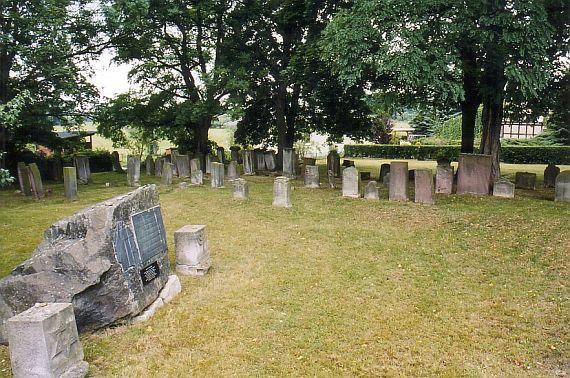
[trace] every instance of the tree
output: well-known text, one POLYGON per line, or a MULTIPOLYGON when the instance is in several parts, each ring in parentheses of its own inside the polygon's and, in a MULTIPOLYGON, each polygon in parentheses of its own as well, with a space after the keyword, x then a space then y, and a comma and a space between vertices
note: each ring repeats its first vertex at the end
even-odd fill
MULTIPOLYGON (((66 126, 81 121, 92 107, 96 98, 96 91, 87 81, 81 66, 91 55, 100 53, 106 42, 98 38, 99 24, 96 17, 96 12, 87 0, 64 0, 60 1, 34 0, 29 1, 7 0, 0 4, 0 28, 2 32, 0 39, 0 109, 3 113, 17 103, 19 111, 16 116, 0 116, 0 151, 6 151, 12 158, 29 143, 39 143, 54 148, 59 142, 52 130, 56 120, 66 126)), ((1 158, 0 166, 5 166, 5 161, 1 158)))

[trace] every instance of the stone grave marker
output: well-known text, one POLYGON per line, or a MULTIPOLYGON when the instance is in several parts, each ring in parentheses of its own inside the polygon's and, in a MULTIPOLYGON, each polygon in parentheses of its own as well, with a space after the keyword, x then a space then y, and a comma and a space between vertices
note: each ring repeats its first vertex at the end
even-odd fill
POLYGON ((184 178, 190 177, 190 160, 188 155, 178 155, 176 159, 177 170, 179 177, 184 178))
POLYGON ((389 201, 408 201, 408 185, 409 181, 408 164, 407 162, 391 162, 391 166, 389 176, 389 201))
POLYGON ((553 164, 549 164, 544 171, 544 187, 547 188, 554 188, 557 175, 561 172, 560 168, 553 164))
POLYGON ((365 187, 364 194, 364 198, 370 200, 378 200, 379 198, 379 194, 377 184, 377 182, 373 180, 368 182, 368 183, 365 187))
POLYGON ((256 172, 257 171, 264 171, 266 170, 265 157, 265 151, 259 149, 255 149, 254 151, 256 172))
POLYGON ((140 159, 136 156, 129 155, 127 158, 127 179, 129 187, 140 187, 140 159))
POLYGON ((214 188, 223 188, 224 186, 224 164, 216 162, 212 162, 211 165, 211 187, 214 188))
POLYGON ((570 202, 570 170, 566 170, 558 174, 556 178, 555 187, 555 201, 564 202, 570 202))
POLYGON ((206 164, 205 171, 206 174, 211 174, 212 172, 212 164, 213 162, 211 154, 207 153, 205 159, 206 164))
POLYGON ((78 199, 78 188, 77 184, 76 171, 75 167, 63 167, 64 184, 64 188, 65 196, 68 200, 74 200, 78 199))
POLYGON ((290 178, 295 178, 296 174, 296 158, 295 149, 291 148, 283 148, 283 176, 290 178))
POLYGON ((48 160, 48 164, 49 178, 54 181, 57 182, 61 182, 63 179, 63 166, 61 157, 57 156, 58 155, 53 155, 51 159, 48 160))
POLYGON ((273 151, 267 151, 264 153, 265 165, 265 166, 267 170, 272 172, 276 170, 275 156, 275 152, 273 151))
POLYGON ((336 187, 335 180, 335 176, 332 170, 328 170, 327 173, 328 178, 329 186, 331 189, 335 189, 336 187))
POLYGON ((244 175, 253 175, 255 174, 253 157, 253 151, 251 150, 243 150, 243 159, 244 175))
POLYGON ((37 303, 32 307, 9 319, 6 323, 12 372, 14 378, 43 377, 84 377, 88 370, 88 364, 84 360, 83 350, 80 342, 72 303, 37 303))
POLYGON ((31 190, 32 194, 38 199, 45 197, 45 193, 41 176, 40 172, 37 165, 35 163, 31 163, 28 167, 28 173, 31 190))
POLYGON ((191 174, 196 171, 201 170, 201 163, 199 158, 194 158, 190 160, 190 172, 191 174))
POLYGON ((389 188, 390 182, 390 172, 389 172, 385 174, 383 178, 382 183, 384 187, 389 188))
POLYGON ((155 175, 155 162, 152 156, 150 155, 148 155, 145 160, 145 167, 147 176, 151 176, 155 175))
POLYGON ((390 172, 390 164, 388 163, 383 163, 380 168, 379 179, 379 181, 383 183, 384 182, 384 178, 386 175, 386 174, 390 172))
POLYGON ((166 186, 168 186, 172 185, 173 179, 173 164, 171 163, 166 162, 163 164, 162 171, 162 176, 161 183, 166 186))
POLYGON ((111 153, 112 161, 112 168, 114 172, 116 172, 123 173, 124 171, 121 165, 120 161, 120 157, 118 151, 114 151, 111 153))
POLYGON ((490 155, 468 154, 460 154, 459 161, 457 185, 457 194, 465 194, 488 195, 491 187, 491 176, 492 160, 490 155))
POLYGON ((319 188, 320 186, 320 180, 318 166, 310 165, 306 165, 305 168, 304 183, 306 188, 319 188))
POLYGON ((238 179, 240 177, 239 172, 239 167, 237 162, 235 161, 231 161, 228 166, 228 180, 231 181, 238 179))
POLYGON ((233 191, 232 191, 234 199, 243 200, 247 199, 249 195, 249 189, 248 184, 246 180, 241 178, 240 178, 233 180, 232 185, 233 191))
POLYGON ((532 173, 524 172, 516 172, 515 177, 515 188, 529 190, 535 190, 536 188, 536 174, 532 173))
POLYGON ((414 201, 417 203, 434 204, 434 188, 433 175, 431 170, 427 169, 415 169, 415 181, 414 179, 415 192, 414 201))
POLYGON ((241 162, 239 157, 240 147, 238 146, 232 146, 231 148, 230 146, 231 161, 235 161, 239 163, 241 162))
POLYGON ((353 166, 343 169, 342 186, 342 197, 358 198, 360 197, 359 180, 359 174, 357 169, 353 166))
POLYGON ((18 162, 17 165, 17 170, 20 189, 21 193, 26 196, 31 196, 32 192, 30 182, 29 171, 29 167, 23 162, 18 162))
POLYGON ((226 159, 225 158, 225 151, 224 147, 218 147, 217 150, 217 158, 218 162, 224 164, 226 159))
POLYGON ((291 198, 291 190, 290 179, 284 176, 280 176, 275 178, 274 182, 273 193, 273 206, 278 207, 284 207, 288 208, 292 207, 291 198))
POLYGON ((202 276, 206 274, 211 266, 211 260, 209 252, 209 246, 207 238, 205 225, 186 225, 176 231, 174 235, 176 254, 176 271, 181 274, 191 276, 202 276))
POLYGON ((199 185, 197 186, 203 185, 203 174, 201 170, 196 170, 192 172, 191 173, 191 184, 194 185, 199 185))
POLYGON ((178 176, 177 163, 177 159, 179 155, 179 153, 177 149, 171 149, 170 161, 173 165, 172 167, 173 177, 176 176, 178 176))
POLYGON ((331 150, 327 156, 327 171, 330 171, 329 170, 333 172, 334 177, 340 177, 341 174, 340 169, 340 157, 337 151, 335 150, 331 150))
POLYGON ((506 178, 500 178, 493 184, 493 196, 498 197, 510 198, 514 198, 515 192, 515 185, 506 178))
POLYGON ((163 168, 165 161, 166 160, 162 157, 160 157, 156 159, 155 164, 155 174, 157 177, 161 177, 162 176, 163 168))
POLYGON ((449 164, 451 163, 445 163, 441 164, 438 162, 436 173, 436 183, 435 192, 443 194, 452 194, 453 188, 454 171, 454 167, 449 164))
POLYGON ((74 164, 77 170, 77 175, 78 183, 84 185, 88 184, 88 183, 92 182, 89 160, 89 157, 79 156, 74 157, 74 164))

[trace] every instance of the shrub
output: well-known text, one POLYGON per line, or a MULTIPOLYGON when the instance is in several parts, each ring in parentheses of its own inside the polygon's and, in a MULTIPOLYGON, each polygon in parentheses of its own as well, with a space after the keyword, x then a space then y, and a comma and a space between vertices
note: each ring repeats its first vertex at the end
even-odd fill
POLYGON ((95 173, 98 172, 103 172, 112 171, 112 165, 113 167, 112 158, 110 152, 105 150, 85 150, 74 154, 71 156, 66 156, 63 158, 64 164, 69 166, 73 165, 73 156, 85 156, 89 158, 91 172, 95 173))

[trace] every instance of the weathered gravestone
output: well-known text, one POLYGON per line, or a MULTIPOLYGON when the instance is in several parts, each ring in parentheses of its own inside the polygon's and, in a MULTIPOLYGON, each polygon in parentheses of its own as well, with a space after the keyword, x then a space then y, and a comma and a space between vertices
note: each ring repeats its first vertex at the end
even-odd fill
POLYGON ((177 161, 179 154, 179 153, 177 149, 171 149, 170 161, 173 165, 172 169, 173 175, 174 176, 178 176, 177 161))
POLYGON ((240 177, 239 172, 239 167, 237 162, 235 161, 231 161, 228 166, 228 180, 231 181, 238 179, 240 177))
POLYGON ((359 174, 357 168, 353 166, 343 169, 342 186, 342 197, 358 198, 360 197, 359 184, 359 174))
POLYGON ((61 182, 63 179, 63 166, 61 157, 55 155, 48 159, 48 169, 49 175, 48 179, 50 179, 53 181, 57 182, 61 182))
POLYGON ((319 188, 320 186, 320 180, 318 166, 310 165, 306 165, 305 168, 304 183, 306 188, 319 188))
POLYGON ((140 187, 140 159, 135 156, 127 156, 127 179, 129 187, 140 187))
POLYGON ((291 192, 290 179, 284 176, 280 176, 275 178, 273 192, 273 206, 278 207, 284 207, 288 208, 292 207, 291 200, 291 192))
MULTIPOLYGON (((126 321, 141 312, 155 301, 168 278, 169 266, 165 231, 158 199, 158 191, 153 184, 89 207, 52 225, 45 233, 44 240, 34 252, 31 258, 19 266, 8 276, 0 280, 0 325, 8 318, 29 308, 36 303, 45 302, 72 303, 80 332, 97 329, 121 320, 126 321)), ((0 342, 6 342, 4 330, 0 328, 0 342)))
POLYGON ((414 201, 417 203, 434 204, 434 188, 433 175, 431 170, 425 169, 416 169, 414 175, 415 173, 414 187, 415 185, 415 192, 414 201))
POLYGON ((442 163, 438 162, 436 173, 436 181, 435 192, 445 194, 452 194, 453 188, 454 171, 454 167, 450 165, 450 162, 442 163))
POLYGON ((155 166, 155 162, 152 156, 150 155, 148 155, 145 160, 145 167, 147 176, 151 176, 155 175, 156 168, 155 166))
POLYGON ((201 162, 199 158, 194 158, 190 160, 190 172, 191 174, 196 171, 201 170, 201 162))
POLYGON ((296 174, 296 156, 294 148, 283 148, 283 176, 291 178, 295 178, 296 174))
POLYGON ((211 187, 214 188, 223 188, 224 186, 224 164, 215 162, 212 162, 211 171, 211 187))
POLYGON ((248 184, 246 180, 241 178, 238 178, 232 182, 232 189, 233 198, 236 199, 240 200, 244 200, 248 198, 249 192, 248 184))
POLYGON ((544 187, 547 188, 551 188, 555 187, 555 183, 557 175, 561 172, 560 168, 553 164, 549 164, 544 171, 544 187))
POLYGON ((211 154, 208 153, 205 157, 205 173, 207 174, 211 174, 212 172, 212 166, 213 160, 211 154))
POLYGON ((275 156, 275 152, 273 151, 266 151, 264 154, 265 166, 268 171, 275 171, 276 167, 275 156))
POLYGON ((265 151, 259 149, 255 149, 254 151, 255 161, 256 171, 264 171, 266 170, 265 157, 265 151))
POLYGON ((383 163, 380 168, 379 179, 379 181, 383 183, 384 182, 384 178, 390 171, 390 164, 388 163, 383 163))
POLYGON ((244 175, 254 175, 255 173, 254 166, 253 151, 251 150, 243 150, 243 161, 244 175))
POLYGON ((123 173, 124 172, 120 162, 120 157, 118 152, 117 151, 113 151, 111 154, 112 162, 112 170, 115 172, 123 173))
POLYGON ((378 200, 379 198, 379 194, 377 184, 377 182, 373 180, 369 181, 364 190, 364 198, 370 200, 378 200))
POLYGON ((566 170, 558 174, 556 178, 555 187, 555 201, 564 202, 570 202, 570 170, 566 170))
POLYGON ((390 182, 390 172, 387 172, 383 178, 382 183, 384 187, 389 188, 390 182))
POLYGON ((63 167, 64 184, 64 188, 65 196, 68 200, 75 200, 79 197, 77 196, 78 190, 76 174, 76 170, 75 167, 63 167))
POLYGON ((168 186, 172 185, 173 179, 173 166, 175 166, 171 163, 166 162, 163 164, 162 171, 162 176, 161 182, 163 185, 168 186))
POLYGON ((235 161, 239 163, 241 162, 240 160, 239 153, 241 148, 238 146, 232 146, 230 147, 231 161, 235 161))
POLYGON ((408 201, 408 185, 409 181, 408 164, 407 162, 391 162, 391 166, 389 176, 389 201, 408 201))
POLYGON ((515 185, 505 178, 500 178, 493 184, 493 196, 498 197, 513 198, 515 193, 515 185))
POLYGON ((31 196, 32 194, 29 175, 29 167, 23 162, 18 162, 17 165, 17 170, 20 189, 21 192, 26 196, 31 196))
POLYGON ((157 177, 161 177, 163 172, 163 168, 165 161, 165 159, 161 157, 160 157, 156 159, 155 164, 155 174, 157 177))
POLYGON ((491 187, 491 177, 492 159, 490 155, 468 154, 460 154, 458 171, 457 194, 465 194, 488 195, 491 187))
POLYGON ((196 158, 190 161, 190 172, 191 184, 194 185, 203 185, 203 173, 201 169, 200 170, 201 164, 200 159, 196 158))
POLYGON ((74 164, 77 170, 77 175, 78 183, 85 185, 92 182, 91 175, 90 166, 88 157, 80 156, 76 156, 74 159, 74 164))
POLYGON ((28 173, 31 190, 32 194, 38 199, 43 198, 45 194, 43 183, 40 172, 37 165, 35 163, 31 163, 28 167, 28 173))
POLYGON ((190 160, 188 155, 178 155, 176 161, 178 176, 182 178, 185 178, 190 176, 190 160))
POLYGON ((536 174, 527 172, 516 172, 515 177, 515 187, 519 189, 531 190, 535 190, 536 188, 536 174))
POLYGON ((332 170, 328 170, 327 173, 329 183, 329 187, 332 189, 336 189, 335 176, 332 170))
POLYGON ((38 303, 21 313, 9 319, 6 323, 12 372, 14 378, 43 377, 60 377, 75 378, 84 377, 88 370, 88 364, 83 360, 84 356, 77 329, 72 303, 38 303))
POLYGON ((206 225, 186 225, 176 231, 174 235, 176 252, 176 271, 184 275, 195 276, 201 276, 205 275, 211 266, 211 260, 209 252, 209 246, 206 233, 206 225))
POLYGON ((220 163, 224 164, 226 159, 225 158, 225 149, 222 147, 218 147, 217 150, 217 158, 220 163))
POLYGON ((335 150, 331 150, 327 156, 327 170, 333 172, 334 177, 340 177, 341 174, 340 169, 340 157, 337 151, 335 150))

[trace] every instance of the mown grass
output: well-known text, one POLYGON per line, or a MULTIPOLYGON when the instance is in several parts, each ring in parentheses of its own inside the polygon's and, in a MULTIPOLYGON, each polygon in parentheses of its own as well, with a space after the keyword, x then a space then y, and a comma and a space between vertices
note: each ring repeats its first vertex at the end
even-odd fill
MULTIPOLYGON (((120 326, 81 337, 92 376, 112 376, 343 375, 546 376, 570 372, 569 307, 570 205, 553 202, 553 190, 518 191, 514 200, 465 196, 438 196, 436 206, 387 202, 387 189, 381 189, 381 201, 342 199, 339 190, 302 188, 301 181, 294 181, 293 210, 272 208, 272 178, 248 177, 251 198, 245 202, 232 201, 229 189, 193 188, 186 190, 160 188, 171 256, 174 260, 173 231, 186 224, 206 224, 214 266, 208 275, 200 280, 181 276, 183 292, 147 323, 130 327, 120 326)), ((54 193, 39 202, 0 191, 0 254, 0 275, 6 275, 14 266, 27 258, 41 239, 43 230, 56 220, 99 200, 127 191, 124 175, 96 174, 94 185, 80 188, 81 200, 70 204, 63 199, 61 185, 50 186, 54 193)), ((379 160, 357 160, 357 167, 378 174, 379 160)), ((518 170, 541 172, 545 166, 504 166, 507 176, 518 170)), ((9 373, 8 349, 0 348, 0 374, 9 373)), ((435 167, 432 162, 410 162, 410 168, 435 167)), ((143 176, 143 183, 157 181, 143 176)))

